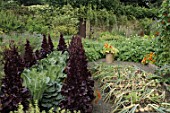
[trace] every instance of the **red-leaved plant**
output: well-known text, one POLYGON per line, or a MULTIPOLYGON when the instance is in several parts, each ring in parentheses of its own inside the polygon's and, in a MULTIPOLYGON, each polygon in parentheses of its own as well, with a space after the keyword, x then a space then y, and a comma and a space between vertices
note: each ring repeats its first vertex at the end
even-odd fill
POLYGON ((65 40, 62 33, 61 35, 60 33, 60 37, 58 46, 57 50, 60 51, 65 52, 63 51, 67 51, 67 46, 65 42, 65 40))
POLYGON ((10 49, 6 49, 4 53, 4 58, 5 62, 4 67, 4 71, 5 75, 3 79, 2 80, 1 92, 0 97, 0 113, 8 113, 11 111, 12 111, 16 110, 20 102, 24 107, 24 111, 25 110, 28 108, 29 104, 29 100, 31 97, 29 90, 23 86, 22 85, 23 80, 22 79, 20 76, 24 69, 24 64, 21 57, 18 53, 17 48, 14 46, 10 46, 10 49))
POLYGON ((82 113, 92 113, 93 105, 92 107, 92 102, 95 97, 94 94, 94 81, 91 76, 91 73, 88 71, 87 66, 87 60, 85 55, 85 51, 83 48, 82 41, 80 37, 73 37, 69 47, 68 49, 69 55, 69 59, 67 65, 67 77, 64 82, 62 87, 61 94, 66 98, 60 103, 60 107, 63 108, 71 110, 71 111, 76 110, 80 110, 81 112, 82 113))
POLYGON ((48 36, 48 43, 50 52, 52 52, 54 50, 54 46, 50 36, 50 33, 48 36))
POLYGON ((30 44, 29 40, 26 40, 25 49, 24 59, 25 67, 28 68, 37 63, 36 62, 35 56, 33 52, 33 50, 30 44))
POLYGON ((35 58, 36 60, 40 60, 41 58, 41 52, 38 50, 36 50, 35 53, 35 58))
POLYGON ((46 35, 43 35, 43 39, 41 47, 41 58, 44 58, 48 56, 46 55, 50 53, 49 45, 47 41, 46 35))

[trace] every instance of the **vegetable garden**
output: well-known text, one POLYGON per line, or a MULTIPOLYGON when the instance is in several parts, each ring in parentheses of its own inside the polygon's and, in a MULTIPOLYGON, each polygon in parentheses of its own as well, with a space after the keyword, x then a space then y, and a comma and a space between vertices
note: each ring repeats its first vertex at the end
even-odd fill
POLYGON ((37 0, 33 1, 15 0, 10 1, 6 0, 0 1, 0 85, 0 113, 170 113, 170 51, 169 47, 170 37, 170 0, 158 1, 147 1, 143 0, 139 1, 124 0, 102 1, 89 0, 85 2, 74 0, 74 2, 62 0, 37 0), (107 53, 113 53, 113 63, 107 63, 105 59, 107 53))

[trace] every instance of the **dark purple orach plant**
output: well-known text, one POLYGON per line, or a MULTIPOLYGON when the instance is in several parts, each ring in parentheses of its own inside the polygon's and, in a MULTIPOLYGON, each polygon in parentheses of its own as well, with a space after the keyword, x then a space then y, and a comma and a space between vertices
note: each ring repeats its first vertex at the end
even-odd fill
POLYGON ((88 71, 87 66, 87 62, 85 54, 85 50, 83 48, 82 42, 80 37, 73 37, 68 50, 69 54, 69 59, 67 65, 67 77, 64 82, 62 87, 61 94, 66 98, 60 104, 60 106, 63 110, 63 108, 71 110, 71 111, 76 110, 80 110, 81 112, 82 113, 92 113, 93 105, 92 107, 92 102, 95 97, 94 94, 94 81, 91 76, 91 73, 88 71))
POLYGON ((58 46, 57 50, 60 51, 65 52, 63 51, 67 51, 67 46, 65 42, 65 40, 62 33, 61 35, 60 33, 60 37, 58 46))
POLYGON ((41 47, 41 58, 44 58, 48 56, 46 55, 50 53, 49 45, 47 41, 46 35, 43 35, 43 39, 41 47))
POLYGON ((38 50, 36 50, 35 53, 35 58, 36 60, 40 60, 41 58, 41 52, 38 50))
POLYGON ((54 51, 54 46, 50 36, 50 33, 48 36, 48 42, 49 48, 51 52, 54 51))
POLYGON ((28 89, 22 86, 22 82, 23 82, 22 78, 20 77, 22 72, 23 72, 24 68, 24 64, 21 57, 18 53, 17 48, 14 46, 10 46, 10 49, 5 50, 4 55, 5 64, 4 65, 4 71, 5 75, 3 79, 2 80, 1 92, 0 97, 0 112, 3 113, 8 113, 11 111, 12 111, 16 110, 20 102, 24 106, 24 110, 28 109, 29 103, 29 99, 30 101, 31 97, 30 93, 28 89))
POLYGON ((30 44, 29 40, 26 40, 25 49, 24 59, 25 67, 28 68, 37 63, 36 62, 35 56, 33 52, 33 50, 30 44))

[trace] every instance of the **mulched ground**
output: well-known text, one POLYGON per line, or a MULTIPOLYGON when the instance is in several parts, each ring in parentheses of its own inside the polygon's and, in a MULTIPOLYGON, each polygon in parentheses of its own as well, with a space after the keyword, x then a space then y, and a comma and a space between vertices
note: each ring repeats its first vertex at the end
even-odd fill
MULTIPOLYGON (((126 66, 135 66, 141 69, 142 70, 143 70, 150 73, 154 73, 155 71, 158 67, 154 65, 150 64, 148 65, 144 65, 140 63, 128 62, 119 61, 115 61, 112 63, 107 65, 111 65, 126 66)), ((93 113, 111 113, 111 109, 112 105, 108 103, 105 103, 104 100, 101 99, 97 104, 94 104, 93 113)), ((99 91, 100 90, 99 85, 99 84, 96 80, 95 82, 95 89, 96 87, 99 91)), ((105 59, 101 59, 95 62, 96 63, 100 63, 98 64, 105 62, 105 59)), ((88 64, 90 68, 91 67, 94 65, 94 62, 91 62, 88 64)))

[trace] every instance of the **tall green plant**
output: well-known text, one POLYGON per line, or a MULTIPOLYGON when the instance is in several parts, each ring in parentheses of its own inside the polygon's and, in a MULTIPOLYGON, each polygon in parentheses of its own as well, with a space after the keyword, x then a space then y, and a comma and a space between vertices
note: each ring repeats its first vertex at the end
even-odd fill
POLYGON ((164 1, 161 7, 159 14, 160 14, 159 16, 160 20, 159 18, 160 26, 160 36, 158 38, 157 47, 158 45, 159 49, 157 52, 158 56, 159 54, 157 61, 161 64, 170 64, 170 48, 169 50, 170 46, 169 44, 170 40, 170 10, 169 5, 170 7, 170 1, 168 0, 164 0, 164 1))

